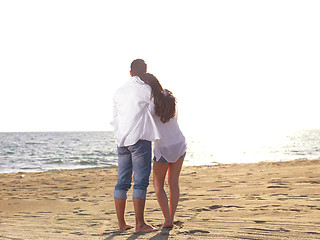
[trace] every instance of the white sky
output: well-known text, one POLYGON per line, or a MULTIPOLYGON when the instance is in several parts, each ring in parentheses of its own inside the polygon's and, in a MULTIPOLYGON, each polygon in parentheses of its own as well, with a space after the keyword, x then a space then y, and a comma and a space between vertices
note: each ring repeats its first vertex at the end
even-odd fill
POLYGON ((156 75, 164 87, 170 89, 178 97, 179 111, 179 121, 184 131, 191 133, 209 134, 208 130, 224 132, 235 128, 241 133, 298 128, 320 128, 319 94, 320 68, 320 1, 297 0, 238 1, 202 1, 153 1, 149 0, 105 1, 58 0, 18 1, 2 0, 0 6, 0 131, 44 131, 111 130, 110 122, 112 117, 112 95, 117 88, 129 79, 130 62, 136 58, 144 58, 148 65, 148 71, 156 75))

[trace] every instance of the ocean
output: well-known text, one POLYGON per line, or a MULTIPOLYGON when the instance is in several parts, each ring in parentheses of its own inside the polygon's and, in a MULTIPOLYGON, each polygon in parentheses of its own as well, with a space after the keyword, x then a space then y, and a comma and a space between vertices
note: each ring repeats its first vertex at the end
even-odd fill
MULTIPOLYGON (((111 168, 117 166, 116 142, 112 132, 9 132, 5 133, 0 133, 0 173, 31 172, 37 172, 55 170, 71 169, 94 168, 111 168)), ((278 138, 262 144, 252 144, 244 145, 233 141, 223 141, 218 138, 211 138, 211 140, 204 141, 200 138, 192 136, 186 136, 188 147, 186 158, 184 164, 189 166, 200 165, 209 165, 221 163, 240 163, 266 161, 279 161, 299 159, 315 159, 320 158, 320 129, 314 129, 312 130, 301 130, 282 136, 281 141, 278 138)))

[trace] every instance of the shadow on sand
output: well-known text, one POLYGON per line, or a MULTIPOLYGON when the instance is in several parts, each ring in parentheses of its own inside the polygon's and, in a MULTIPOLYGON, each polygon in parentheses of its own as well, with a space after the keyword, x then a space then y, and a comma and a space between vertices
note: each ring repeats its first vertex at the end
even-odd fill
MULTIPOLYGON (((130 236, 128 237, 124 235, 128 235, 124 233, 126 232, 117 231, 113 232, 103 240, 111 240, 116 237, 122 235, 123 237, 123 239, 130 240, 134 240, 138 238, 138 237, 142 235, 150 234, 152 233, 134 233, 130 236)), ((173 228, 162 228, 161 230, 156 232, 151 232, 157 234, 149 238, 151 240, 166 240, 169 238, 169 234, 172 229, 173 228)), ((104 235, 106 235, 105 233, 104 235)))

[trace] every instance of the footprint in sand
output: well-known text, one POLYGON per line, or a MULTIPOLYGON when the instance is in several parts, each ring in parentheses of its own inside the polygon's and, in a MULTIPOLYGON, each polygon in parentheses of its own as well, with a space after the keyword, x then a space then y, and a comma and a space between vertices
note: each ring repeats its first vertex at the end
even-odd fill
POLYGON ((258 231, 267 232, 289 232, 291 231, 283 228, 275 229, 271 229, 255 228, 245 228, 248 230, 258 231))
POLYGON ((199 208, 194 210, 197 212, 208 211, 210 211, 210 209, 204 208, 199 208))
POLYGON ((272 185, 274 186, 269 186, 266 188, 290 188, 286 186, 272 185))
POLYGON ((65 199, 69 202, 73 202, 80 201, 80 199, 78 198, 67 198, 65 199))
POLYGON ((183 227, 183 223, 185 222, 179 221, 174 221, 174 225, 180 227, 178 228, 182 228, 183 227))
POLYGON ((178 232, 178 234, 186 234, 184 235, 193 234, 199 233, 202 234, 208 234, 211 232, 203 230, 195 229, 196 230, 191 230, 182 232, 178 232))
POLYGON ((266 223, 266 221, 256 220, 253 222, 260 224, 262 223, 266 223))
POLYGON ((71 232, 73 233, 69 233, 71 234, 80 235, 78 236, 83 235, 85 235, 83 233, 79 232, 71 232))

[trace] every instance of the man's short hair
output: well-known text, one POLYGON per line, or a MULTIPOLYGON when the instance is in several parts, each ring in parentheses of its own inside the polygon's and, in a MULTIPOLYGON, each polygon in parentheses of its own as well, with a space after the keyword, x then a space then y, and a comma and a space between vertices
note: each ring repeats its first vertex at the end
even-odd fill
POLYGON ((131 64, 131 72, 132 76, 139 76, 147 72, 147 65, 143 59, 138 59, 134 60, 131 64))

